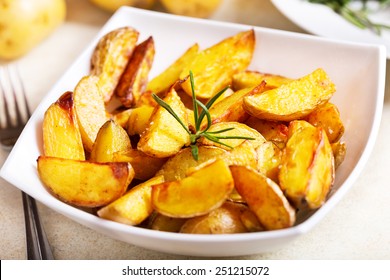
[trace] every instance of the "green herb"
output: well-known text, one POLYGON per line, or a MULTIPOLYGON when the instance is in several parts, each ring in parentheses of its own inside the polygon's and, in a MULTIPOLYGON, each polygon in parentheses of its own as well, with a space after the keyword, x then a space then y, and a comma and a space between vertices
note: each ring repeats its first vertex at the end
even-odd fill
MULTIPOLYGON (((312 3, 322 4, 327 6, 340 15, 345 19, 356 26, 362 29, 367 29, 371 30, 377 34, 377 35, 381 35, 381 31, 385 29, 390 30, 390 25, 379 23, 373 22, 369 17, 370 11, 368 8, 367 4, 370 0, 307 0, 312 3), (362 4, 360 8, 352 8, 351 5, 352 2, 361 2, 362 4)), ((380 8, 390 7, 390 0, 376 0, 378 3, 380 8)))
POLYGON ((205 104, 201 102, 196 98, 193 74, 190 70, 189 74, 191 85, 193 106, 195 126, 193 133, 182 121, 170 106, 164 101, 155 94, 152 95, 155 101, 175 118, 189 135, 190 137, 190 144, 192 155, 195 160, 198 160, 198 156, 199 152, 197 144, 198 140, 203 137, 211 141, 222 145, 232 149, 233 147, 219 140, 222 139, 238 139, 255 140, 254 138, 243 136, 225 136, 220 134, 234 129, 234 127, 228 128, 222 130, 216 131, 208 131, 211 126, 212 122, 211 117, 209 110, 215 102, 229 87, 223 89, 215 95, 205 104), (206 116, 207 124, 205 128, 202 128, 202 122, 206 116), (199 107, 201 108, 199 113, 199 107))

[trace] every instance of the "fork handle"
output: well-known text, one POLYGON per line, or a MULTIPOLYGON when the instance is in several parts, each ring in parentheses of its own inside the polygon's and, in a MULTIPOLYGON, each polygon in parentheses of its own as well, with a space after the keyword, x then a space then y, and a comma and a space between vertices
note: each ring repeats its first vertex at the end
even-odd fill
POLYGON ((48 241, 44 230, 39 217, 36 203, 35 199, 26 194, 27 193, 22 192, 23 204, 25 219, 27 251, 27 260, 53 260, 54 258, 48 241))

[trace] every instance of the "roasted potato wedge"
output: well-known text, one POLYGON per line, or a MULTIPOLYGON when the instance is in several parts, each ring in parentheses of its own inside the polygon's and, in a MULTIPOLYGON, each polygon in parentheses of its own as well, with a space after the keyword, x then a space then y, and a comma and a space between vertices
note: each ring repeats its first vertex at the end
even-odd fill
POLYGON ((130 135, 140 135, 145 131, 149 124, 149 121, 154 111, 154 107, 150 106, 142 105, 142 106, 132 109, 131 114, 130 112, 127 124, 127 133, 130 135))
POLYGON ((122 196, 109 204, 103 207, 97 211, 98 216, 102 218, 115 221, 121 223, 131 225, 137 225, 144 221, 153 211, 151 200, 152 185, 162 183, 164 180, 163 176, 159 176, 150 179, 132 188, 122 196))
POLYGON ((244 108, 249 114, 258 118, 277 121, 290 121, 305 117, 319 107, 329 101, 335 91, 335 86, 327 74, 323 69, 320 68, 301 78, 280 86, 280 87, 257 94, 246 96, 243 103, 244 108))
POLYGON ((187 218, 175 218, 166 216, 156 212, 151 216, 149 223, 148 224, 148 228, 155 230, 171 232, 179 232, 182 226, 187 220, 187 218))
POLYGON ((168 160, 165 158, 157 158, 149 156, 142 152, 136 149, 130 149, 121 152, 117 152, 113 154, 113 162, 129 162, 132 166, 135 172, 134 178, 141 180, 147 180, 155 176, 156 172, 159 171, 164 164, 168 160))
MULTIPOLYGON (((138 144, 138 149, 151 156, 161 158, 168 157, 173 155, 180 151, 180 149, 185 145, 190 143, 189 135, 187 132, 173 116, 162 107, 157 107, 150 120, 149 125, 141 135, 138 144)), ((173 87, 172 87, 163 100, 173 109, 184 124, 188 123, 186 110, 184 106, 173 87)))
POLYGON ((147 86, 147 90, 152 92, 158 95, 164 92, 170 88, 178 79, 179 81, 180 74, 183 70, 185 66, 192 62, 199 50, 199 46, 197 43, 193 45, 172 64, 166 69, 157 76, 150 81, 147 86))
POLYGON ((114 162, 114 153, 124 152, 131 149, 131 144, 130 139, 126 131, 119 125, 112 120, 109 120, 101 127, 97 135, 90 157, 90 161, 101 162, 114 162))
POLYGON ((136 104, 138 100, 142 94, 146 89, 148 81, 148 77, 154 58, 155 50, 153 37, 150 37, 143 42, 135 47, 134 51, 121 77, 115 90, 115 93, 119 98, 122 104, 126 107, 131 107, 136 104))
POLYGON ((85 160, 85 154, 78 123, 76 118, 73 97, 73 92, 66 92, 54 103, 46 110, 44 117, 42 126, 43 140, 43 152, 45 156, 64 158, 79 160, 85 160))
POLYGON ((67 159, 39 156, 37 162, 38 173, 42 182, 50 192, 64 202, 83 207, 96 207, 103 206, 117 199, 124 194, 127 188, 134 176, 134 171, 130 164, 126 163, 97 163, 67 159))
POLYGON ((211 211, 205 215, 191 218, 186 221, 182 226, 180 230, 181 233, 204 234, 224 234, 241 233, 248 232, 248 227, 247 229, 246 224, 252 229, 256 227, 252 224, 253 221, 257 222, 258 228, 262 228, 256 218, 252 213, 252 219, 250 219, 248 213, 245 214, 245 212, 251 212, 246 205, 230 202, 226 202, 218 208, 211 211))
POLYGON ((289 130, 287 125, 283 122, 264 120, 251 116, 245 122, 245 124, 254 129, 258 131, 267 141, 271 141, 277 145, 281 148, 284 147, 286 142, 287 142, 289 130))
POLYGON ((266 142, 256 149, 257 155, 257 170, 275 182, 278 182, 278 176, 280 164, 281 163, 282 151, 277 145, 270 141, 266 141, 266 142))
POLYGON ((267 73, 263 73, 255 71, 251 71, 247 70, 248 71, 243 71, 233 75, 232 88, 236 91, 246 88, 251 88, 256 86, 265 81, 266 85, 266 90, 276 88, 284 84, 288 83, 292 81, 292 79, 280 75, 276 75, 267 73))
POLYGON ((193 217, 203 215, 222 205, 233 189, 234 185, 233 179, 228 166, 223 160, 216 160, 195 171, 186 178, 176 181, 167 182, 153 186, 152 191, 152 201, 156 211, 164 215, 172 217, 185 218, 193 217))
POLYGON ((305 118, 308 122, 317 127, 322 127, 326 132, 330 143, 334 143, 340 140, 340 139, 344 133, 345 128, 343 123, 340 117, 339 109, 333 104, 328 102, 311 113, 305 118))
POLYGON ((101 127, 109 118, 108 114, 107 114, 104 101, 98 85, 98 78, 95 76, 84 76, 76 86, 73 95, 74 103, 74 107, 79 126, 84 147, 88 152, 92 151, 93 144, 95 141, 97 134, 101 127))
POLYGON ((265 229, 270 230, 286 228, 293 226, 296 219, 296 211, 290 204, 277 184, 262 174, 253 169, 243 166, 231 166, 230 169, 233 176, 236 190, 243 198, 247 202, 249 207, 256 215, 261 224, 265 229))
POLYGON ((100 90, 103 95, 105 104, 109 102, 112 96, 122 74, 134 50, 140 33, 131 27, 121 27, 109 32, 100 39, 92 55, 91 62, 91 75, 99 77, 98 84, 100 90))
POLYGON ((180 75, 180 80, 185 80, 181 86, 188 95, 192 96, 192 92, 190 80, 188 77, 190 71, 192 71, 194 76, 195 90, 196 94, 199 98, 203 98, 207 99, 213 96, 218 92, 231 83, 233 74, 244 70, 247 68, 251 61, 253 54, 255 42, 255 35, 253 30, 244 31, 225 39, 214 45, 198 53, 198 54, 190 64, 186 66, 180 75))
MULTIPOLYGON (((281 167, 279 173, 279 181, 281 189, 285 192, 286 196, 299 208, 305 208, 306 204, 311 209, 315 209, 321 206, 324 202, 329 192, 334 180, 335 172, 333 152, 325 131, 321 128, 316 127, 310 125, 302 125, 290 136, 283 153, 281 161, 281 167)), ((297 122, 305 122, 303 121, 294 121, 297 122)))
POLYGON ((333 143, 331 144, 333 153, 334 154, 335 164, 335 169, 336 169, 341 165, 345 158, 347 150, 346 148, 346 144, 347 143, 338 141, 339 142, 333 143))

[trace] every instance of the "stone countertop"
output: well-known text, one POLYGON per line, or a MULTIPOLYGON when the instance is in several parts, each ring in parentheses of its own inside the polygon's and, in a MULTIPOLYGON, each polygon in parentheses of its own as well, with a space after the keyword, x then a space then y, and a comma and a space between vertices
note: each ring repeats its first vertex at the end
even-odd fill
MULTIPOLYGON (((377 141, 369 161, 353 187, 327 216, 310 231, 278 251, 243 257, 237 257, 233 259, 390 259, 390 192, 389 188, 390 176, 389 168, 390 162, 390 90, 390 59, 387 63, 386 89, 382 120, 377 141)), ((98 9, 86 0, 67 0, 68 12, 66 22, 49 37, 27 55, 17 61, 31 101, 30 108, 34 109, 43 97, 93 38, 111 15, 98 9)), ((194 259, 194 257, 177 256, 148 250, 106 237, 61 215, 41 204, 37 204, 56 259, 194 259)), ((25 259, 25 236, 21 192, 0 178, 0 228, 1 232, 0 247, 0 259, 25 259)), ((213 15, 212 19, 235 22, 303 33, 305 32, 282 15, 269 0, 226 0, 219 10, 213 15)), ((4 161, 7 155, 4 151, 0 151, 0 166, 4 161)))

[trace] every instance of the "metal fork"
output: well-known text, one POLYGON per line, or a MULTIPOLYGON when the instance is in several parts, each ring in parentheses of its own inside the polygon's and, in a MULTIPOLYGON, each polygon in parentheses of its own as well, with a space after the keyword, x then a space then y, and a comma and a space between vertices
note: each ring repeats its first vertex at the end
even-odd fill
MULTIPOLYGON (((13 146, 31 115, 26 96, 24 87, 19 73, 15 67, 9 65, 2 67, 0 74, 0 100, 2 107, 0 114, 0 143, 3 148, 10 150, 13 146)), ((54 259, 51 249, 42 224, 40 220, 38 211, 35 199, 22 191, 23 206, 24 210, 26 235, 27 259, 32 260, 43 260, 54 259)))

